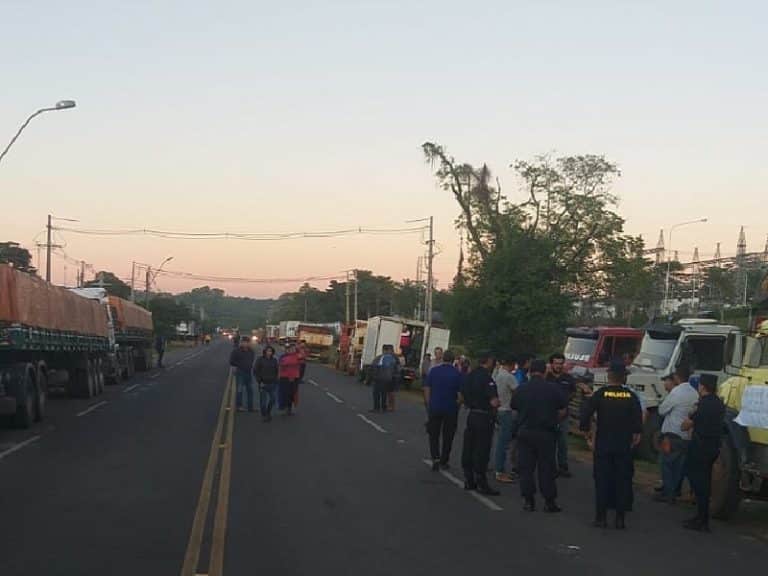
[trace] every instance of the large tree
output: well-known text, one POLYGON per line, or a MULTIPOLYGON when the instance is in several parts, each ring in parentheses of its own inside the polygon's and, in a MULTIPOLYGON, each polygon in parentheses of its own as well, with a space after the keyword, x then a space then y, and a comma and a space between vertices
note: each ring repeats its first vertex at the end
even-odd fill
POLYGON ((34 274, 36 270, 32 265, 32 258, 30 252, 26 249, 22 247, 17 243, 9 241, 4 242, 0 242, 0 263, 6 263, 10 264, 15 268, 22 271, 34 274))
POLYGON ((130 298, 131 294, 131 287, 120 279, 114 273, 107 271, 100 271, 95 274, 95 279, 85 283, 85 287, 104 287, 108 294, 126 299, 130 298))

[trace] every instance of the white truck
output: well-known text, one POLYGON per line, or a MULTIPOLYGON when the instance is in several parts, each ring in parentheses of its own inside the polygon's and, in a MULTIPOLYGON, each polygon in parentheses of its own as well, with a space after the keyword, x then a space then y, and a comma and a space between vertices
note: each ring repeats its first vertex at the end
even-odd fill
POLYGON ((291 340, 296 340, 298 335, 297 331, 301 322, 299 321, 281 321, 279 324, 279 333, 278 337, 281 342, 285 342, 291 340))
POLYGON ((392 345, 397 355, 402 357, 403 353, 400 345, 402 333, 409 331, 411 335, 411 352, 406 359, 404 367, 405 372, 404 377, 406 382, 413 379, 418 372, 422 359, 427 352, 432 352, 435 347, 448 348, 450 340, 450 329, 432 326, 422 321, 394 317, 378 316, 369 319, 367 324, 362 354, 360 362, 361 372, 364 378, 370 365, 376 356, 380 354, 384 345, 392 345))
POLYGON ((716 374, 719 383, 727 378, 726 369, 729 365, 740 365, 741 353, 741 331, 737 326, 721 324, 711 319, 692 318, 679 320, 673 324, 657 324, 647 327, 640 349, 631 366, 627 381, 628 386, 638 394, 647 412, 639 453, 643 458, 653 459, 657 452, 657 442, 660 430, 660 419, 657 408, 667 394, 660 378, 674 372, 680 365, 686 365, 693 375, 716 374))

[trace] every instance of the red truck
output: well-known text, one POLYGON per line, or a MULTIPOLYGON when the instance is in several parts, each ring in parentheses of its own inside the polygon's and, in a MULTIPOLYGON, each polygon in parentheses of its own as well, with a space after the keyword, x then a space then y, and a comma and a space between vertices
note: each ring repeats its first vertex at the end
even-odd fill
POLYGON ((642 330, 628 327, 598 326, 596 327, 575 327, 566 329, 567 339, 563 354, 566 359, 566 369, 570 371, 577 367, 593 372, 599 368, 605 368, 613 358, 620 357, 624 359, 626 365, 630 365, 638 352, 644 334, 642 330))

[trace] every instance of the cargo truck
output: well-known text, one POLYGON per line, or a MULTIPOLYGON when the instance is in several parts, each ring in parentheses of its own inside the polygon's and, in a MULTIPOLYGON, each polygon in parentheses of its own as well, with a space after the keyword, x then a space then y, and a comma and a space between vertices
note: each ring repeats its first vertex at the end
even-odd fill
POLYGON ((44 417, 46 400, 49 388, 62 387, 72 396, 92 397, 104 390, 105 370, 113 347, 110 341, 107 311, 99 302, 81 297, 64 288, 54 286, 37 277, 17 270, 5 264, 0 264, 0 415, 10 416, 15 426, 25 428, 44 417))

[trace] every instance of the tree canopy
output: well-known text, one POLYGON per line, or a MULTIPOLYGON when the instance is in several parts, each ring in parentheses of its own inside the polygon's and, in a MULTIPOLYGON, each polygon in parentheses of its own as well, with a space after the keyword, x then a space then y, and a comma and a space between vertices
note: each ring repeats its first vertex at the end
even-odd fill
POLYGON ((32 265, 32 258, 30 252, 15 242, 9 241, 4 242, 0 242, 0 263, 6 263, 10 264, 15 268, 22 271, 34 274, 37 270, 32 265))

